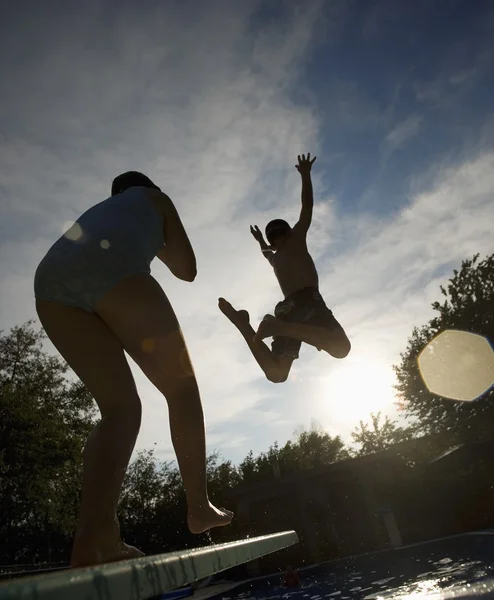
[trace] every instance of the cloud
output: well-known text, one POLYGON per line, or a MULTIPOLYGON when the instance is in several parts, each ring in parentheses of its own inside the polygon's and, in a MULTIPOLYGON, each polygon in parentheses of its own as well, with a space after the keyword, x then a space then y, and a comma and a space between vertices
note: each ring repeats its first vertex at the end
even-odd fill
MULTIPOLYGON (((40 15, 40 25, 33 34, 25 59, 12 74, 10 91, 5 97, 10 127, 0 140, 0 157, 3 167, 0 180, 2 236, 0 326, 6 328, 35 316, 31 285, 36 265, 67 223, 108 194, 111 180, 117 173, 131 168, 145 171, 170 194, 179 209, 196 251, 200 273, 192 286, 173 279, 158 262, 152 271, 167 292, 181 321, 199 382, 208 426, 217 431, 208 444, 219 443, 226 448, 238 448, 241 439, 247 447, 252 433, 244 433, 245 421, 252 414, 268 428, 280 420, 277 412, 264 407, 272 388, 260 382, 262 374, 241 337, 217 307, 217 297, 223 294, 238 305, 249 309, 256 323, 281 297, 272 273, 249 232, 251 222, 261 226, 276 214, 295 219, 299 209, 299 177, 293 166, 298 152, 317 149, 317 123, 309 105, 299 106, 289 98, 310 44, 314 24, 322 20, 319 1, 300 13, 294 4, 275 24, 256 21, 257 2, 239 5, 212 2, 206 9, 194 4, 194 20, 190 20, 186 8, 164 10, 160 4, 136 12, 129 3, 108 27, 93 4, 90 17, 40 15), (79 27, 66 27, 76 19, 79 27)), ((158 451, 166 454, 170 447, 164 399, 132 363, 144 407, 144 418, 137 449, 156 445, 158 451)), ((20 21, 18 34, 6 40, 15 56, 21 49, 17 40, 27 36, 20 21)), ((9 68, 4 55, 0 70, 9 68)))
POLYGON ((420 126, 422 121, 422 117, 415 115, 409 115, 406 119, 394 126, 392 130, 386 135, 385 141, 387 146, 390 150, 394 150, 403 145, 410 138, 418 134, 420 126))
POLYGON ((352 342, 352 352, 344 362, 329 361, 324 356, 316 356, 304 366, 304 389, 298 393, 298 402, 307 396, 315 398, 316 410, 323 424, 334 434, 339 433, 348 438, 352 424, 376 410, 396 416, 396 411, 389 396, 384 407, 381 380, 366 376, 368 365, 382 372, 382 378, 387 379, 386 369, 399 362, 399 353, 403 351, 414 326, 424 324, 434 315, 430 304, 439 298, 439 285, 444 284, 461 262, 477 253, 488 255, 494 250, 490 225, 494 219, 494 152, 486 150, 460 164, 454 164, 437 169, 435 181, 414 195, 397 215, 387 221, 354 215, 346 220, 338 220, 344 236, 357 227, 360 237, 330 264, 322 258, 319 262, 323 293, 336 316, 346 328, 352 342), (364 394, 352 392, 355 379, 362 375, 369 380, 364 394), (381 397, 372 398, 374 389, 381 390, 381 397))
POLYGON ((444 112, 454 110, 464 114, 465 108, 471 95, 483 90, 485 81, 492 69, 494 58, 494 52, 490 43, 484 43, 481 32, 478 32, 479 47, 469 53, 468 46, 461 42, 457 42, 440 61, 440 67, 437 71, 433 71, 434 75, 428 78, 418 77, 413 86, 418 103, 431 106, 444 112))
MULTIPOLYGON (((181 3, 155 4, 143 8, 124 1, 117 12, 105 12, 98 3, 86 2, 84 10, 69 3, 55 16, 34 3, 30 22, 19 12, 2 38, 5 50, 0 56, 0 76, 8 81, 1 107, 0 170, 0 328, 8 328, 33 316, 32 280, 36 265, 67 222, 108 195, 111 178, 127 169, 140 169, 157 181, 176 202, 197 253, 199 273, 193 285, 177 281, 157 262, 152 271, 169 296, 181 322, 199 382, 209 435, 208 448, 224 450, 225 456, 240 460, 251 449, 264 450, 276 439, 283 444, 296 427, 318 420, 332 433, 347 437, 357 420, 364 419, 381 401, 352 388, 352 381, 368 379, 373 370, 381 377, 368 382, 369 389, 381 389, 413 326, 429 320, 439 287, 463 258, 492 251, 492 199, 494 160, 486 135, 446 165, 444 155, 431 161, 428 173, 406 163, 405 193, 396 199, 386 187, 386 161, 381 161, 382 205, 394 210, 366 212, 342 203, 342 195, 361 175, 362 165, 351 151, 363 142, 387 155, 402 147, 416 135, 427 136, 425 101, 404 110, 393 78, 392 110, 385 111, 376 91, 351 73, 333 74, 330 89, 314 87, 310 96, 331 110, 316 109, 309 100, 299 104, 296 92, 308 85, 304 65, 313 48, 313 34, 328 17, 322 3, 287 3, 276 19, 260 18, 264 4, 211 2, 206 6, 185 0, 181 3), (317 201, 308 244, 319 268, 322 293, 352 339, 353 353, 342 363, 305 346, 285 385, 267 383, 239 333, 217 308, 217 298, 223 295, 239 307, 249 309, 254 326, 281 298, 272 270, 249 233, 249 224, 263 225, 276 215, 293 222, 299 212, 300 186, 293 159, 304 150, 318 155, 313 178, 317 201), (329 176, 344 171, 349 163, 353 168, 337 193, 329 176), (359 134, 348 147, 346 134, 354 130, 359 134), (334 146, 327 138, 340 125, 334 146), (409 114, 402 122, 393 120, 395 114, 409 114)), ((173 458, 168 432, 166 401, 132 364, 145 409, 138 449, 156 446, 158 455, 173 458)), ((451 79, 446 88, 466 90, 478 80, 456 67, 430 81, 451 79)), ((375 19, 368 27, 367 36, 380 36, 375 19)), ((394 411, 388 397, 385 413, 394 411)), ((416 81, 428 81, 421 73, 416 81)))

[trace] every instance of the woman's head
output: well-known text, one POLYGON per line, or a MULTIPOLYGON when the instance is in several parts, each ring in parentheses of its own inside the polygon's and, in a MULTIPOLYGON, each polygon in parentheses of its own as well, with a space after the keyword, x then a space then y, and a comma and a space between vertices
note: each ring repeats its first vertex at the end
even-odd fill
POLYGON ((137 187, 135 186, 151 188, 161 191, 159 187, 152 182, 146 175, 136 171, 128 171, 118 176, 113 180, 111 188, 111 196, 121 193, 131 187, 137 187))
POLYGON ((276 219, 269 222, 266 227, 265 230, 266 237, 270 245, 275 249, 279 248, 288 238, 291 234, 291 228, 289 224, 285 221, 281 219, 276 219))

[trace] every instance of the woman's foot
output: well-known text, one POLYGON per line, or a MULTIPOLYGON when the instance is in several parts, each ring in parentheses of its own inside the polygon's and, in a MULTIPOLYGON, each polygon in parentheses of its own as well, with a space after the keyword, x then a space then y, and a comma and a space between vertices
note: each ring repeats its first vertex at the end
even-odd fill
POLYGON ((143 557, 145 554, 136 548, 126 544, 122 541, 112 543, 92 540, 92 541, 86 540, 75 543, 72 553, 71 560, 71 567, 73 568, 93 566, 106 563, 143 557))
POLYGON ((71 568, 85 567, 112 562, 143 557, 144 553, 132 546, 125 544, 121 539, 117 520, 106 532, 103 528, 81 531, 77 533, 74 541, 71 558, 71 568))
POLYGON ((189 507, 187 519, 188 527, 191 533, 198 534, 205 532, 212 528, 223 526, 230 524, 234 515, 233 512, 223 509, 219 509, 215 507, 208 501, 205 505, 201 505, 194 508, 189 507))

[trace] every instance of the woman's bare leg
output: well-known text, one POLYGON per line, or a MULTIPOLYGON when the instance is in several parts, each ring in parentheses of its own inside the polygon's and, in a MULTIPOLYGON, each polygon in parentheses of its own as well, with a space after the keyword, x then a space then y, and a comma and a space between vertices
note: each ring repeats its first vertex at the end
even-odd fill
POLYGON ((92 432, 84 449, 83 485, 79 519, 71 559, 71 566, 85 566, 133 557, 142 556, 141 552, 122 543, 116 516, 116 509, 122 483, 140 427, 141 407, 134 380, 120 341, 98 317, 81 309, 51 302, 37 301, 36 306, 40 320, 48 336, 64 358, 95 399, 101 412, 101 419, 92 432))
POLYGON ((98 303, 96 310, 101 318, 122 342, 125 349, 152 383, 162 392, 168 403, 171 434, 187 496, 189 529, 195 534, 214 527, 228 524, 232 518, 232 513, 216 509, 209 501, 207 489, 205 433, 202 406, 196 379, 179 323, 165 293, 153 277, 147 274, 140 274, 125 279, 114 288, 98 303))

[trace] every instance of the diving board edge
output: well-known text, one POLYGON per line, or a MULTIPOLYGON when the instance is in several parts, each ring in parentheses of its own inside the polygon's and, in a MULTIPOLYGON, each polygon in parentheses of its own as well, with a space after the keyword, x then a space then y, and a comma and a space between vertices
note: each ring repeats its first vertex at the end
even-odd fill
POLYGON ((11 581, 0 585, 0 600, 67 600, 86 600, 90 598, 96 600, 144 600, 186 585, 220 572, 291 546, 299 541, 295 531, 286 531, 278 533, 232 542, 182 551, 146 557, 82 569, 75 569, 11 581))

